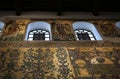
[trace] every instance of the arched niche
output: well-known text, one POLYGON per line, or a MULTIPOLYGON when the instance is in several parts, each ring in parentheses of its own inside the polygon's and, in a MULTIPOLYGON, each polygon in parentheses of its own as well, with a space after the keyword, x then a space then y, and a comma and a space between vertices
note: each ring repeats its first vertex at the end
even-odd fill
POLYGON ((73 23, 73 28, 74 30, 79 29, 83 29, 91 31, 94 35, 97 41, 98 40, 103 40, 101 36, 93 24, 88 22, 81 21, 73 23))
POLYGON ((43 21, 35 21, 37 22, 32 22, 28 24, 26 32, 25 40, 28 40, 28 36, 30 31, 38 29, 40 29, 48 31, 50 34, 50 40, 52 40, 51 27, 52 26, 48 23, 43 21))
POLYGON ((120 29, 120 21, 115 23, 116 27, 120 29))
POLYGON ((4 22, 1 22, 0 20, 0 31, 1 33, 4 26, 4 22))

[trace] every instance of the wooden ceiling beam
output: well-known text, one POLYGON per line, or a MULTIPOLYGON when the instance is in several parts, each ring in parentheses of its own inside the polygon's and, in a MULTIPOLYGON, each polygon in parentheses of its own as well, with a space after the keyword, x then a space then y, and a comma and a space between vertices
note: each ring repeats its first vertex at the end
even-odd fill
POLYGON ((95 16, 99 16, 97 3, 97 0, 94 0, 93 4, 94 3, 92 14, 95 16))
POLYGON ((91 13, 95 16, 99 16, 99 12, 95 11, 97 12, 93 12, 91 13))
POLYGON ((63 8, 63 0, 59 0, 57 3, 57 16, 62 16, 63 8))
POLYGON ((21 16, 22 11, 20 10, 16 10, 16 16, 21 16))
POLYGON ((22 8, 23 0, 16 0, 15 4, 16 10, 16 16, 21 16, 22 10, 22 8))

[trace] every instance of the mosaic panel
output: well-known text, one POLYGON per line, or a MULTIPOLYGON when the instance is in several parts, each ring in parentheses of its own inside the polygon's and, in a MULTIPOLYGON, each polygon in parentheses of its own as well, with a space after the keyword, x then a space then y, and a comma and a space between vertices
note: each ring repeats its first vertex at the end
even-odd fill
POLYGON ((44 48, 0 48, 0 79, 120 79, 120 48, 117 49, 109 47, 107 48, 99 48, 101 47, 95 48, 86 47, 76 48, 68 48, 64 47, 54 48, 46 48, 42 47, 44 48))

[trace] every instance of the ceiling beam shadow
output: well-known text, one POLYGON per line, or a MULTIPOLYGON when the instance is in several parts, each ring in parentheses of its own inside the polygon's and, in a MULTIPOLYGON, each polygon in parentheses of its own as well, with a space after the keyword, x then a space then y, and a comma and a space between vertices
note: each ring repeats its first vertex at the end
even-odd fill
POLYGON ((21 12, 23 11, 19 10, 16 10, 16 16, 21 16, 21 12))
POLYGON ((63 0, 59 0, 58 2, 57 0, 57 16, 62 16, 63 15, 62 11, 63 13, 63 6, 62 8, 63 4, 63 0))
POLYGON ((95 16, 99 16, 99 12, 95 12, 97 11, 91 13, 95 16))

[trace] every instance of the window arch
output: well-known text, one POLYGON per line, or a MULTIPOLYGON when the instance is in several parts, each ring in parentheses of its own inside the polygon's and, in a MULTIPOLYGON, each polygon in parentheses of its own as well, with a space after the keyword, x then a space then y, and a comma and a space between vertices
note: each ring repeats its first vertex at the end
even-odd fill
POLYGON ((25 40, 31 41, 34 40, 43 40, 47 41, 52 40, 51 29, 51 27, 49 23, 42 21, 39 21, 35 22, 29 23, 27 28, 25 40))
POLYGON ((120 29, 120 21, 115 23, 116 27, 120 29))
POLYGON ((75 33, 77 40, 96 40, 92 32, 84 29, 78 29, 74 30, 75 32, 75 33))
POLYGON ((1 33, 4 26, 4 22, 1 22, 0 20, 0 33, 1 33))
POLYGON ((98 40, 102 40, 102 38, 97 30, 93 24, 88 22, 80 21, 81 22, 77 22, 73 23, 73 28, 75 32, 77 39, 77 41, 78 39, 79 41, 81 36, 83 40, 98 40), (79 34, 79 35, 78 36, 78 34, 79 34), (84 39, 84 38, 85 38, 86 39, 84 39))

